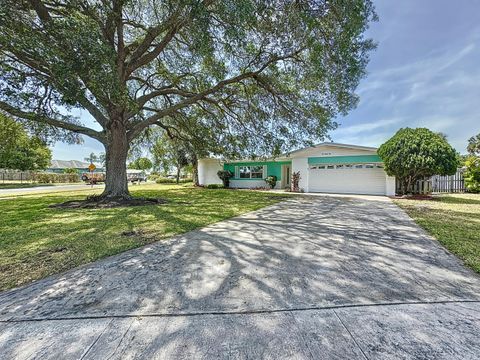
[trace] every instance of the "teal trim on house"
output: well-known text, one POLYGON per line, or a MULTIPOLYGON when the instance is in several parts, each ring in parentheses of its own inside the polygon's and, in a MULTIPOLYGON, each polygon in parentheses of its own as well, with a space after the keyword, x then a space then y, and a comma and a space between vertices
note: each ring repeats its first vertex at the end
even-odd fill
POLYGON ((377 155, 353 155, 351 156, 339 156, 317 157, 312 157, 308 158, 308 165, 321 164, 336 164, 359 163, 382 162, 381 158, 377 155))
MULTIPOLYGON (((282 171, 282 165, 291 165, 291 161, 266 161, 264 162, 261 161, 257 162, 246 162, 224 163, 224 170, 228 170, 235 174, 235 166, 267 166, 266 174, 264 174, 264 178, 272 175, 277 177, 277 181, 281 181, 282 171)), ((234 177, 230 180, 263 180, 258 178, 236 178, 234 174, 234 177)))

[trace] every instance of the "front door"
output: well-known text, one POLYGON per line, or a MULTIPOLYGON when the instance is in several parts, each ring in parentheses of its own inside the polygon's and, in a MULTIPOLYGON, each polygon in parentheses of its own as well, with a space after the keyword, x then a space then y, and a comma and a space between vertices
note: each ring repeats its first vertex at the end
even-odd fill
POLYGON ((289 188, 291 187, 290 182, 291 184, 291 165, 283 165, 282 168, 282 178, 281 185, 282 183, 282 188, 289 188))

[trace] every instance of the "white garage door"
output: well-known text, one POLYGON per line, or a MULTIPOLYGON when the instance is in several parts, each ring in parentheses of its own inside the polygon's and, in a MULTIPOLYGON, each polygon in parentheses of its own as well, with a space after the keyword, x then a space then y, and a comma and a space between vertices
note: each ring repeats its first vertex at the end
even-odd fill
POLYGON ((341 165, 316 165, 310 166, 308 179, 310 192, 340 193, 355 194, 362 194, 385 195, 386 191, 386 174, 382 166, 377 164, 343 164, 341 165))

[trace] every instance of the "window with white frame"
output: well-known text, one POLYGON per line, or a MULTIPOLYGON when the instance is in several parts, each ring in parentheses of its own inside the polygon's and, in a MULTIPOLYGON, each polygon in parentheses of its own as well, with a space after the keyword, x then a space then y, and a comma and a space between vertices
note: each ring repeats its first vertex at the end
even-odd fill
POLYGON ((239 178, 242 179, 262 179, 264 176, 264 166, 259 165, 257 166, 239 166, 238 169, 239 178))
POLYGON ((250 167, 248 166, 240 166, 239 169, 239 178, 250 178, 251 176, 250 167))
POLYGON ((263 174, 263 166, 252 166, 250 167, 251 171, 251 178, 257 178, 261 179, 264 177, 263 174))

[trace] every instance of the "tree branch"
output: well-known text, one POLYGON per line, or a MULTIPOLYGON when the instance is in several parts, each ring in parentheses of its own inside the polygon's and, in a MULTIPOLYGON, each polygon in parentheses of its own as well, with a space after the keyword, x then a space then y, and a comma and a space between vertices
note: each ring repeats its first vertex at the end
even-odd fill
POLYGON ((179 110, 205 99, 208 96, 218 91, 231 84, 238 83, 248 78, 255 78, 270 65, 273 63, 291 58, 297 55, 305 49, 301 48, 291 53, 283 56, 274 55, 267 61, 256 71, 249 71, 231 78, 223 80, 219 82, 211 88, 199 93, 189 96, 185 99, 165 109, 159 110, 153 115, 141 122, 136 123, 128 130, 128 137, 130 141, 137 136, 145 128, 155 123, 163 117, 171 115, 179 110))
POLYGON ((29 1, 31 5, 34 9, 41 21, 45 23, 51 20, 51 17, 47 8, 42 2, 41 0, 29 0, 29 1))
POLYGON ((104 134, 100 132, 94 130, 83 126, 65 122, 60 120, 55 119, 43 114, 39 114, 32 112, 26 112, 13 107, 6 103, 0 100, 0 108, 10 114, 16 117, 28 120, 39 122, 74 132, 86 135, 104 143, 106 139, 104 134))

